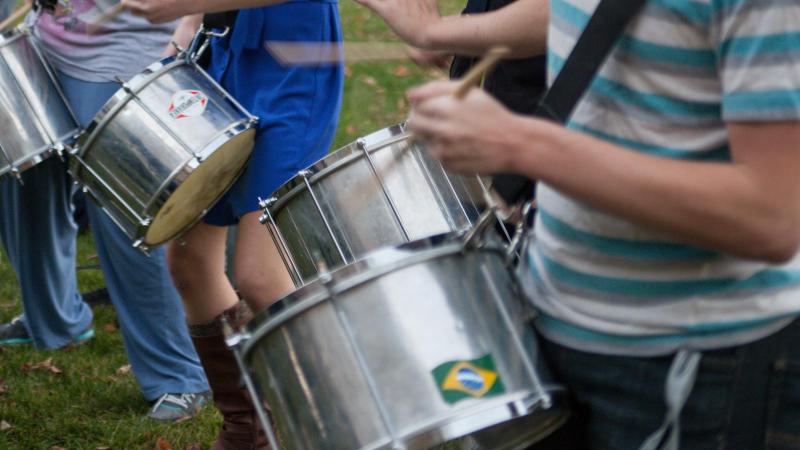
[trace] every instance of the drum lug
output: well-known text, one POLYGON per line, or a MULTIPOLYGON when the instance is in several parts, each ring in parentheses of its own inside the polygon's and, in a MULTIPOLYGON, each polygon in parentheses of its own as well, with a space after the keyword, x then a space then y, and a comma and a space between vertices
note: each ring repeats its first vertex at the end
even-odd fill
POLYGON ((367 143, 365 139, 361 138, 360 138, 356 140, 356 146, 361 150, 365 152, 367 151, 367 143))
POLYGON ((266 225, 270 220, 270 215, 268 209, 274 205, 277 201, 277 197, 271 197, 265 200, 260 197, 259 196, 258 201, 259 206, 264 212, 264 214, 260 216, 258 220, 262 225, 266 225))
POLYGON ((10 170, 11 173, 21 185, 25 185, 22 179, 21 174, 18 168, 13 166, 10 170))
POLYGON ((313 173, 309 170, 302 170, 298 172, 298 175, 304 178, 304 179, 308 179, 312 174, 313 173))
POLYGON ((148 227, 152 224, 152 218, 150 217, 145 217, 139 221, 140 226, 147 228, 148 227))
POLYGON ((133 246, 135 248, 143 253, 147 256, 149 257, 150 256, 149 251, 150 251, 150 247, 146 244, 145 245, 144 240, 145 239, 141 238, 134 241, 133 246))
POLYGON ((130 88, 129 84, 119 77, 115 77, 115 80, 126 93, 134 97, 136 97, 136 95, 134 91, 130 88))
POLYGON ((62 162, 66 160, 65 159, 66 148, 63 143, 59 143, 53 146, 53 150, 56 154, 61 160, 62 162))

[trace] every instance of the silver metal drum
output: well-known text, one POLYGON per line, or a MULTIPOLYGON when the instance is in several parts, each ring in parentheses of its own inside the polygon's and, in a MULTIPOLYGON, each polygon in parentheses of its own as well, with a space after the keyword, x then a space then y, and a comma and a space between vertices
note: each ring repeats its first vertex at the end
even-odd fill
POLYGON ((520 449, 541 439, 561 425, 569 413, 564 405, 564 388, 552 382, 539 357, 536 341, 529 323, 531 312, 505 264, 505 253, 498 247, 470 248, 439 236, 372 253, 358 262, 324 275, 263 311, 250 323, 243 353, 249 371, 272 410, 283 447, 291 449, 422 449, 467 436, 486 449, 520 449))
POLYGON ((17 176, 24 170, 37 164, 54 152, 63 150, 65 142, 70 144, 79 131, 79 126, 65 99, 54 73, 27 27, 21 27, 0 35, 0 176, 11 174, 17 176))
POLYGON ((367 252, 438 234, 469 229, 485 207, 484 186, 478 176, 462 176, 446 172, 438 161, 431 157, 421 143, 414 143, 404 125, 400 124, 380 130, 330 154, 283 185, 267 200, 262 203, 265 213, 261 220, 268 227, 297 287, 316 277, 316 267, 321 260, 333 268, 354 262, 367 252))
POLYGON ((175 57, 154 64, 127 83, 108 101, 79 140, 70 163, 71 174, 134 241, 134 245, 143 249, 163 243, 185 231, 205 214, 207 210, 232 184, 244 169, 253 148, 256 120, 189 57, 175 57))

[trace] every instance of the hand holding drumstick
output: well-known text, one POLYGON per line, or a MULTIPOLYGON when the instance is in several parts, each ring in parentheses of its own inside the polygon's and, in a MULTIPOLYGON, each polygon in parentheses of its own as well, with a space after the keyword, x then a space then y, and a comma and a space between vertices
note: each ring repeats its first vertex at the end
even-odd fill
POLYGON ((517 120, 515 115, 486 93, 478 89, 471 89, 481 78, 484 73, 489 70, 508 52, 504 49, 493 50, 462 79, 454 82, 437 81, 410 90, 407 95, 413 107, 409 125, 411 131, 426 142, 429 150, 446 168, 460 172, 486 174, 510 172, 510 158, 507 153, 511 147, 507 141, 519 138, 515 133, 503 132, 517 120))

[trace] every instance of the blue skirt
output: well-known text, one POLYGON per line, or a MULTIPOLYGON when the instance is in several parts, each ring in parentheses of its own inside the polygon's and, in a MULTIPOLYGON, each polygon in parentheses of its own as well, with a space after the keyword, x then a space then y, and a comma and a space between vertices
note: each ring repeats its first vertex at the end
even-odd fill
POLYGON ((316 66, 282 66, 264 48, 265 41, 304 41, 341 42, 341 30, 336 2, 299 0, 261 8, 241 10, 234 30, 229 37, 217 40, 212 44, 209 72, 242 106, 259 119, 253 155, 243 175, 225 195, 217 202, 204 219, 206 223, 219 226, 235 225, 243 214, 259 210, 258 197, 267 198, 282 184, 327 154, 335 133, 343 90, 343 67, 339 64, 323 64, 316 66))

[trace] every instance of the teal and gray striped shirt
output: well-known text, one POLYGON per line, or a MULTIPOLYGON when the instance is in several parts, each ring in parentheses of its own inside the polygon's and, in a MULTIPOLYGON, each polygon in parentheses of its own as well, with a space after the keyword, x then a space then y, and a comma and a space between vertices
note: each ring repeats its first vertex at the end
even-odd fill
MULTIPOLYGON (((747 342, 768 335, 786 324, 800 312, 800 254, 789 263, 779 267, 681 244, 641 226, 592 208, 544 184, 539 187, 536 242, 528 251, 530 270, 526 281, 541 315, 537 325, 547 337, 567 345, 596 352, 650 355, 670 353, 678 348, 711 348, 747 342)), ((725 123, 736 121, 800 121, 800 2, 796 0, 650 0, 640 16, 631 24, 574 113, 568 127, 636 151, 668 158, 702 161, 729 161, 730 155, 725 123)), ((600 0, 551 0, 548 61, 550 81, 556 76, 600 0)))

